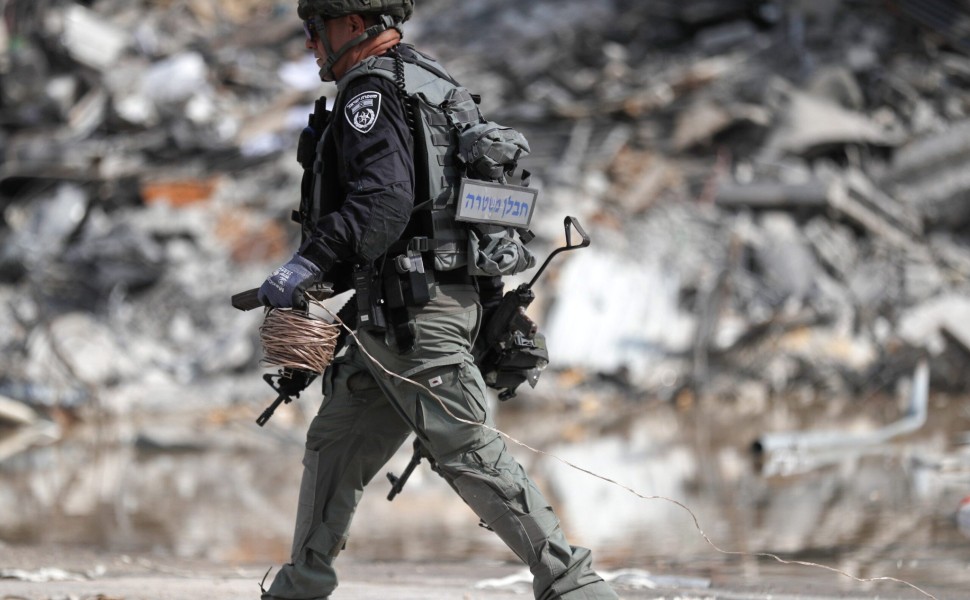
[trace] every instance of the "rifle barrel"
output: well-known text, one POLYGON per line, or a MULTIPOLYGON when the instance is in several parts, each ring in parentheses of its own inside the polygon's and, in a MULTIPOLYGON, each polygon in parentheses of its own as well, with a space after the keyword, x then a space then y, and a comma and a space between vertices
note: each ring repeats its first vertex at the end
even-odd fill
POLYGON ((256 419, 256 423, 261 427, 272 417, 276 409, 280 404, 289 399, 289 396, 284 393, 280 393, 274 402, 264 410, 262 414, 256 419))

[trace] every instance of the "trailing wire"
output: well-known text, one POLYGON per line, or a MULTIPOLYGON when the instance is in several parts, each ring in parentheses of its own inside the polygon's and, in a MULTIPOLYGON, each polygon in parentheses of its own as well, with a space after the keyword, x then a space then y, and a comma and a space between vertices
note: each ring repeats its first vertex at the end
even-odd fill
POLYGON ((499 435, 513 443, 534 453, 552 458, 571 468, 618 487, 644 500, 662 500, 673 504, 685 511, 691 518, 696 529, 709 546, 719 553, 724 555, 765 558, 770 558, 782 564, 820 568, 860 583, 868 583, 884 581, 897 583, 908 587, 932 600, 939 600, 936 596, 907 581, 889 576, 859 577, 837 568, 809 561, 784 559, 775 554, 766 552, 750 552, 725 550, 719 547, 704 531, 696 514, 682 502, 665 496, 644 494, 615 480, 581 467, 559 456, 533 447, 496 428, 483 423, 467 420, 456 415, 449 410, 443 399, 426 386, 412 379, 402 376, 387 369, 365 348, 355 332, 335 314, 317 301, 312 301, 332 316, 336 324, 343 328, 357 342, 357 346, 368 359, 389 377, 409 383, 421 389, 440 404, 442 408, 449 416, 462 423, 482 427, 499 435))

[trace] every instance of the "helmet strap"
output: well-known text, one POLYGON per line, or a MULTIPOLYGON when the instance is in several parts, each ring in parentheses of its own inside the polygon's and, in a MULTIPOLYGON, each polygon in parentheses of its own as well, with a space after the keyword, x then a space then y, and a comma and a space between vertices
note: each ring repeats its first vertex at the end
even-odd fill
POLYGON ((333 71, 334 66, 346 53, 356 46, 390 29, 395 29, 404 36, 400 25, 390 15, 380 15, 380 22, 368 28, 360 35, 345 44, 335 52, 329 38, 324 31, 320 36, 327 54, 327 59, 319 71, 321 81, 336 81, 336 76, 333 71))

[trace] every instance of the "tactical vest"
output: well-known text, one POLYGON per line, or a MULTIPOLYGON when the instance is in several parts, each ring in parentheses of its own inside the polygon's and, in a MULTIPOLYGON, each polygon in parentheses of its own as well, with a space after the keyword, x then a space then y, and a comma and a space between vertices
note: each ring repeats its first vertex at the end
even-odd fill
MULTIPOLYGON (((526 139, 514 130, 485 120, 477 105, 478 99, 448 75, 436 61, 406 46, 400 51, 401 59, 390 56, 369 57, 353 68, 338 82, 337 107, 341 106, 344 91, 353 80, 369 75, 382 77, 396 84, 413 122, 415 177, 414 206, 410 221, 400 242, 390 252, 416 251, 433 258, 433 270, 446 272, 466 267, 471 275, 512 275, 534 266, 535 260, 523 246, 533 237, 526 227, 458 220, 458 196, 464 180, 504 183, 517 165, 518 159, 529 151, 526 139)), ((300 214, 305 236, 309 235, 313 223, 331 207, 323 207, 323 191, 328 175, 324 173, 324 145, 329 138, 312 116, 310 130, 316 141, 312 159, 306 151, 311 146, 301 139, 300 161, 307 170, 312 162, 312 191, 306 174, 304 180, 304 200, 300 214)), ((480 194, 477 199, 479 212, 491 209, 504 210, 497 192, 486 209, 480 194)), ((528 186, 528 173, 523 173, 523 186, 528 186)))

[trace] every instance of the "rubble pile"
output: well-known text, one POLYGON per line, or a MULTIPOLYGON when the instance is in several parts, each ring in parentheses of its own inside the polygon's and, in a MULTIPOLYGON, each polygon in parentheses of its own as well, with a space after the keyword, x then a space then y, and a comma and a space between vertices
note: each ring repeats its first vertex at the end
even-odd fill
POLYGON ((496 12, 464 5, 441 9, 428 38, 475 49, 466 71, 486 71, 485 81, 501 81, 492 109, 523 126, 544 169, 545 200, 592 223, 595 250, 567 264, 545 321, 556 365, 616 376, 635 390, 672 398, 685 391, 724 396, 854 398, 895 391, 896 384, 909 379, 921 355, 930 357, 934 390, 965 391, 970 334, 967 299, 970 148, 967 83, 970 61, 959 23, 967 11, 946 2, 618 2, 588 5, 546 1, 496 12), (458 38, 475 22, 482 34, 469 42, 458 38))
MULTIPOLYGON (((686 389, 721 394, 799 392, 851 396, 892 386, 929 352, 934 387, 963 390, 970 349, 967 290, 970 171, 970 62, 955 19, 927 20, 921 16, 955 8, 946 2, 692 0, 647 2, 512 1, 452 2, 426 0, 407 29, 406 38, 441 59, 482 101, 486 115, 526 132, 533 150, 525 162, 542 188, 542 219, 534 224, 541 252, 560 244, 562 217, 576 215, 593 237, 593 246, 557 264, 558 275, 541 281, 536 309, 552 346, 553 372, 564 369, 617 376, 636 397, 673 397, 686 389)), ((259 385, 258 317, 231 310, 229 295, 257 285, 296 245, 297 228, 287 220, 299 193, 294 144, 321 87, 291 1, 187 0, 0 0, 0 378, 0 396, 35 406, 81 406, 97 397, 100 408, 119 409, 200 398, 223 405, 266 397, 259 385)), ((535 391, 556 396, 554 375, 535 391)))
MULTIPOLYGON (((178 407, 204 397, 209 407, 253 397, 258 391, 244 375, 256 371, 259 357, 254 318, 230 309, 229 295, 258 284, 271 266, 292 250, 294 232, 284 220, 298 194, 298 167, 288 154, 315 97, 306 83, 287 80, 305 55, 300 24, 288 2, 92 2, 4 0, 0 6, 0 141, 0 297, 1 395, 40 407, 79 406, 97 399, 100 407, 127 412, 132 406, 178 407)), ((319 89, 314 68, 306 74, 319 89)))

